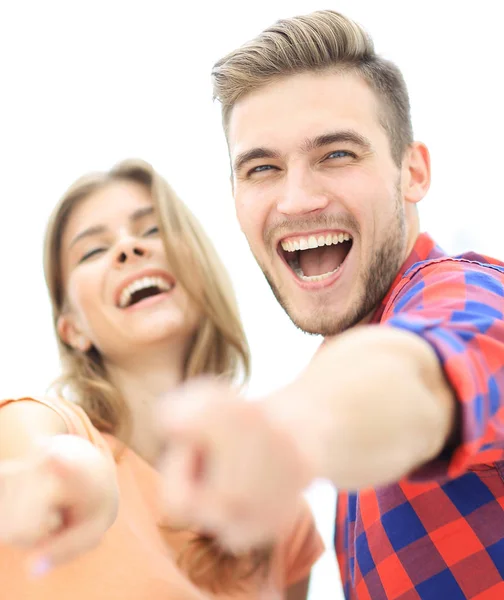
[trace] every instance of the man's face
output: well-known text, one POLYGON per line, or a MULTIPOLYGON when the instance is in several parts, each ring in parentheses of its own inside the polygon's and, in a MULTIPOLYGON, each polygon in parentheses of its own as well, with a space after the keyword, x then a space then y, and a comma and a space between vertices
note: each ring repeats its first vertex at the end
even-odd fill
POLYGON ((306 332, 333 335, 362 321, 371 314, 389 289, 411 245, 408 215, 412 214, 404 196, 403 169, 393 162, 388 135, 379 121, 379 102, 365 82, 354 74, 303 74, 284 78, 246 96, 235 105, 230 116, 228 138, 233 168, 233 187, 238 219, 252 251, 278 300, 297 326, 306 332))

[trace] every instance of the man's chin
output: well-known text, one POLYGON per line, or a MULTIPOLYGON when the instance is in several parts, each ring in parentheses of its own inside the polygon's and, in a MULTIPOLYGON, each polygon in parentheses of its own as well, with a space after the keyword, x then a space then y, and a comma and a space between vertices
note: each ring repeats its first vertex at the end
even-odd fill
MULTIPOLYGON (((313 306, 298 306, 292 298, 288 300, 289 294, 286 289, 287 285, 281 288, 274 284, 272 278, 263 270, 267 281, 276 299, 292 322, 297 328, 306 333, 314 335, 323 335, 321 336, 333 335, 338 331, 338 319, 335 319, 334 315, 336 311, 328 311, 328 306, 327 302, 315 307, 313 306)), ((303 300, 298 298, 301 304, 303 300)))
POLYGON ((334 315, 320 314, 315 313, 301 314, 286 310, 287 313, 293 324, 299 329, 305 333, 313 335, 331 336, 341 332, 340 320, 334 317, 334 315))
POLYGON ((373 312, 373 306, 368 306, 360 300, 358 295, 350 305, 354 308, 349 310, 348 306, 338 306, 341 302, 335 301, 334 303, 326 302, 315 307, 302 307, 296 306, 292 303, 283 302, 280 298, 280 304, 295 326, 306 333, 314 335, 320 335, 324 337, 330 337, 335 336, 369 319, 373 312))

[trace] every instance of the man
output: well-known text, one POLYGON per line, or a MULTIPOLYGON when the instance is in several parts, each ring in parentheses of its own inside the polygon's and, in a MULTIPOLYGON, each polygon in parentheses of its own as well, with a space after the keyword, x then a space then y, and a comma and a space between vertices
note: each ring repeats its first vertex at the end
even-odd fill
POLYGON ((173 451, 166 456, 167 506, 175 515, 213 533, 235 549, 270 540, 289 520, 295 496, 315 477, 329 478, 339 490, 335 546, 347 599, 491 599, 504 597, 504 264, 472 253, 458 258, 448 258, 427 234, 420 234, 417 204, 427 192, 431 181, 428 148, 413 140, 407 89, 398 68, 375 54, 372 41, 358 25, 333 11, 324 11, 279 22, 217 63, 213 72, 215 96, 220 100, 232 167, 233 191, 239 223, 276 297, 298 328, 325 336, 325 342, 306 370, 289 385, 257 403, 236 403, 236 392, 210 380, 188 386, 177 403, 163 405, 162 420, 173 451))

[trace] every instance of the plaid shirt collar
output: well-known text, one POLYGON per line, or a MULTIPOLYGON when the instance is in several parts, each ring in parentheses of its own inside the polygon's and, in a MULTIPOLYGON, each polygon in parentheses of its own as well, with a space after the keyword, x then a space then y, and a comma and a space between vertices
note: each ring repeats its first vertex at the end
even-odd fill
POLYGON ((420 233, 411 252, 402 266, 389 290, 372 317, 371 324, 379 323, 386 306, 394 290, 404 276, 414 265, 427 260, 434 260, 446 256, 446 254, 434 241, 427 233, 420 233))

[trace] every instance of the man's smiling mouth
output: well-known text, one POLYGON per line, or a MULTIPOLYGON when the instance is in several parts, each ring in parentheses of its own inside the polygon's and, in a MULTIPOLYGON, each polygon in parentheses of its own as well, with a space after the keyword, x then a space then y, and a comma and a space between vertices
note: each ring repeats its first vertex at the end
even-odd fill
POLYGON ((286 263, 300 280, 307 282, 321 281, 330 277, 338 271, 350 252, 353 242, 352 236, 348 232, 332 231, 323 231, 306 235, 296 235, 283 238, 279 244, 279 251, 286 263))

